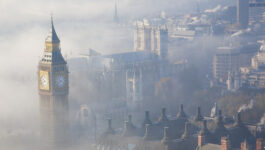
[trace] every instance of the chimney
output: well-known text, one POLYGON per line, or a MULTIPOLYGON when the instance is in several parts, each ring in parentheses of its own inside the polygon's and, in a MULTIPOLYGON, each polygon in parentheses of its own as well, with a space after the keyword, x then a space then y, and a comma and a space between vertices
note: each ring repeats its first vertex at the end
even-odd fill
POLYGON ((131 123, 132 123, 132 115, 128 115, 128 122, 131 123))
POLYGON ((150 130, 149 132, 151 125, 150 124, 146 124, 146 130, 145 131, 144 140, 151 140, 151 139, 150 130))
POLYGON ((169 127, 164 127, 164 135, 161 141, 163 144, 168 144, 169 140, 170 140, 169 135, 169 127))
POLYGON ((187 121, 185 124, 185 130, 181 138, 184 139, 188 138, 192 135, 191 134, 189 129, 190 125, 187 121))
POLYGON ((150 111, 145 111, 145 117, 144 121, 142 125, 142 128, 145 128, 146 126, 146 124, 148 124, 152 125, 152 123, 150 119, 149 112, 150 111))
POLYGON ((171 141, 169 135, 169 127, 164 127, 164 135, 161 141, 161 143, 166 147, 163 149, 168 150, 172 149, 171 145, 171 141))
POLYGON ((204 134, 198 134, 198 147, 202 147, 205 143, 206 145, 206 139, 204 134))
POLYGON ((128 121, 124 121, 124 127, 122 136, 129 136, 129 131, 128 131, 130 127, 129 128, 129 124, 128 121))
POLYGON ((246 139, 245 141, 241 143, 241 150, 251 150, 252 149, 246 139))
POLYGON ((186 118, 187 117, 185 113, 183 108, 183 104, 180 105, 180 110, 178 114, 177 113, 177 118, 186 118))
POLYGON ((258 138, 256 141, 256 150, 264 150, 264 147, 263 142, 264 142, 262 138, 258 138))
POLYGON ((166 108, 162 108, 161 112, 161 116, 159 118, 159 122, 167 122, 168 120, 167 116, 166 115, 166 108))
POLYGON ((217 127, 221 128, 225 128, 223 122, 222 112, 223 111, 219 110, 217 121, 217 127))
POLYGON ((195 121, 202 121, 203 119, 203 118, 201 114, 201 108, 199 106, 197 110, 197 115, 195 119, 195 121))
POLYGON ((221 150, 231 150, 230 140, 229 137, 222 137, 221 140, 221 150))
POLYGON ((115 132, 112 128, 112 120, 110 119, 108 119, 108 128, 105 133, 106 135, 109 134, 115 134, 115 132))
POLYGON ((132 115, 128 115, 128 124, 130 128, 130 129, 134 129, 135 127, 133 124, 132 119, 132 115))
POLYGON ((241 114, 242 113, 238 112, 235 124, 235 126, 239 127, 243 126, 243 124, 241 120, 241 114))
POLYGON ((201 130, 198 135, 198 147, 200 147, 204 145, 205 144, 206 144, 209 133, 209 131, 207 127, 207 123, 206 120, 203 120, 203 128, 202 126, 201 130))

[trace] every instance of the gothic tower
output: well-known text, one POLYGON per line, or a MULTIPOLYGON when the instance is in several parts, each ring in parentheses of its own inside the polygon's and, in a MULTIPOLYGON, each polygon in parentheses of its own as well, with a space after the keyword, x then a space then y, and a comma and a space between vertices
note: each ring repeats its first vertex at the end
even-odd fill
POLYGON ((53 23, 53 19, 51 18, 50 30, 45 42, 45 47, 43 56, 39 62, 38 71, 38 82, 40 111, 41 129, 41 135, 43 143, 48 146, 59 146, 67 141, 66 137, 69 137, 68 106, 68 93, 69 89, 68 82, 68 71, 67 64, 63 57, 61 53, 60 42, 55 30, 53 23))

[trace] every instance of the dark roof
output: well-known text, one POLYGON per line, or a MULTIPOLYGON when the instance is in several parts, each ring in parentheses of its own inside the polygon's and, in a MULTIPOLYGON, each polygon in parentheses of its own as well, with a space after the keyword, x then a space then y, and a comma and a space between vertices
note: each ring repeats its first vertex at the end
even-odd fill
POLYGON ((55 30, 53 22, 53 20, 51 17, 51 24, 49 33, 46 39, 46 42, 57 43, 61 42, 60 41, 55 30))

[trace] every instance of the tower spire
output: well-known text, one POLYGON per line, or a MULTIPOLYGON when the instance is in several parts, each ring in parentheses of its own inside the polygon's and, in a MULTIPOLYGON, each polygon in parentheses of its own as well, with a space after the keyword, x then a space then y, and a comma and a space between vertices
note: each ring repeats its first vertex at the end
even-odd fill
POLYGON ((53 16, 51 13, 51 18, 50 29, 47 37, 45 41, 46 48, 45 51, 51 52, 55 51, 60 50, 60 41, 55 30, 53 20, 53 16))
POLYGON ((53 14, 51 14, 51 21, 50 30, 48 35, 46 39, 46 42, 55 43, 59 43, 60 41, 55 30, 53 20, 53 14))

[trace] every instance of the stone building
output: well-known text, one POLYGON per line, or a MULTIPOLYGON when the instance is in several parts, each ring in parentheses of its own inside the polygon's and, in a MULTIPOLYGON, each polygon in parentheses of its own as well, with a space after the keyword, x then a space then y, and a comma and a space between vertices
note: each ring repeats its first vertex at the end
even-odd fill
POLYGON ((107 94, 104 98, 102 94, 99 94, 99 98, 118 99, 121 101, 125 101, 130 108, 141 107, 144 100, 150 100, 154 95, 156 83, 166 77, 174 77, 187 66, 187 61, 171 62, 168 58, 168 31, 165 26, 153 27, 143 23, 141 23, 136 26, 134 37, 134 50, 129 52, 109 54, 110 55, 103 55, 92 50, 87 61, 88 78, 93 84, 97 92, 107 94))
POLYGON ((145 51, 149 52, 154 53, 162 59, 166 59, 168 54, 168 30, 166 26, 165 25, 156 27, 150 25, 145 21, 141 22, 137 22, 136 24, 136 28, 134 32, 134 50, 137 51, 145 51))

